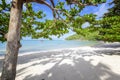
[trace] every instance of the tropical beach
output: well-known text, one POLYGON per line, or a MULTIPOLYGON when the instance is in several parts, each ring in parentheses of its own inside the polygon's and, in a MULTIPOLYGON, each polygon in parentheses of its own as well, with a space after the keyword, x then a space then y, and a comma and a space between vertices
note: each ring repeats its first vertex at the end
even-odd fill
POLYGON ((0 80, 120 80, 120 0, 0 0, 0 80))
MULTIPOLYGON (((75 48, 70 48, 54 50, 37 52, 30 52, 22 54, 19 54, 18 61, 17 72, 16 76, 16 80, 119 80, 120 78, 120 55, 119 57, 120 51, 120 43, 102 43, 101 45, 99 44, 92 46, 87 46, 75 48)), ((3 57, 0 57, 0 69, 2 66, 3 57)))

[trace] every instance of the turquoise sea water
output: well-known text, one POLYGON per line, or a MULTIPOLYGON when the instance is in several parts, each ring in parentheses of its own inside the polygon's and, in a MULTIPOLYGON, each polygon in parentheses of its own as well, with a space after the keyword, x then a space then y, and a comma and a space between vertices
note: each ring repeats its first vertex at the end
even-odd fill
MULTIPOLYGON (((45 51, 57 49, 72 48, 84 46, 87 46, 96 44, 99 42, 91 41, 73 41, 59 40, 22 40, 21 43, 22 43, 22 47, 20 49, 19 53, 31 52, 38 51, 45 51)), ((5 53, 5 49, 6 43, 0 43, 0 55, 6 54, 5 53)))

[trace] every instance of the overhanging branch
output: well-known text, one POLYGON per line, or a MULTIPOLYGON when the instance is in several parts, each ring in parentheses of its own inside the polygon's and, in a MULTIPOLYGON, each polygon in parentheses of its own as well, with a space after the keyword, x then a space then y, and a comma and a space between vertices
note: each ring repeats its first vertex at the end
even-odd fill
POLYGON ((5 32, 1 31, 0 32, 1 35, 5 35, 5 32))

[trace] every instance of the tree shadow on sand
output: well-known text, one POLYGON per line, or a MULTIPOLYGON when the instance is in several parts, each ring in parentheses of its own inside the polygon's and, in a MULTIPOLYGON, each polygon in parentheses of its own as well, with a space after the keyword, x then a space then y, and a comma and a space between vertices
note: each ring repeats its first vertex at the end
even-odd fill
POLYGON ((91 47, 103 48, 120 48, 120 43, 118 42, 114 43, 103 43, 96 45, 95 45, 91 47))
POLYGON ((97 53, 100 54, 115 55, 120 55, 120 43, 119 42, 116 42, 112 43, 103 43, 96 45, 90 47, 95 48, 99 49, 94 51, 97 53))
MULTIPOLYGON (((54 54, 52 53, 46 56, 47 57, 43 56, 40 56, 42 57, 38 56, 34 57, 34 59, 32 57, 30 58, 34 60, 28 61, 27 62, 34 62, 32 63, 28 66, 22 68, 17 71, 17 77, 19 77, 25 75, 27 75, 22 79, 20 80, 118 80, 120 79, 120 75, 116 73, 115 73, 106 65, 102 63, 99 63, 95 65, 92 64, 93 59, 86 60, 85 57, 89 56, 89 57, 94 55, 82 55, 78 54, 81 52, 78 53, 73 51, 71 51, 66 53, 64 52, 61 54, 58 53, 57 55, 56 53, 54 54), (33 74, 30 72, 28 71, 33 68, 29 68, 31 67, 36 68, 37 72, 41 71, 42 69, 42 72, 38 74, 39 73, 33 74), (50 68, 49 65, 52 64, 52 65, 50 68), (46 65, 48 68, 45 69, 46 65), (42 67, 38 66, 41 65, 42 67), (35 62, 32 61, 36 60, 35 61, 35 62), (30 74, 27 74, 28 73, 30 74)), ((25 63, 20 63, 20 65, 28 64, 26 62, 25 63)), ((20 79, 18 78, 16 78, 16 80, 20 79)), ((99 54, 98 56, 100 56, 99 54)), ((33 71, 35 71, 34 69, 33 71)))

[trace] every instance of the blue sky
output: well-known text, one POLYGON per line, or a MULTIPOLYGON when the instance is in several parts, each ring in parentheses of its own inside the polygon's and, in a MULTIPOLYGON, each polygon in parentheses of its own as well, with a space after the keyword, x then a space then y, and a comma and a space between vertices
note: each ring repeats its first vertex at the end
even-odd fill
MULTIPOLYGON (((114 5, 110 6, 107 4, 113 0, 107 0, 107 2, 102 4, 100 4, 96 7, 97 6, 87 6, 81 11, 80 15, 88 14, 92 13, 97 15, 97 19, 100 19, 103 15, 105 13, 109 11, 107 9, 113 6, 114 5)), ((33 9, 36 11, 41 10, 46 14, 47 14, 46 18, 44 19, 53 19, 53 18, 52 12, 47 6, 35 3, 33 3, 33 9)), ((62 39, 62 40, 66 37, 71 35, 75 33, 71 31, 67 34, 66 34, 59 38, 60 39, 62 39)), ((59 39, 58 38, 54 36, 53 37, 52 35, 53 40, 59 39)), ((9 2, 10 4, 11 0, 6 0, 8 4, 9 2)), ((85 27, 89 25, 88 23, 87 23, 82 26, 86 26, 85 27)), ((32 39, 29 37, 25 37, 27 38, 22 38, 25 39, 32 39)), ((57 2, 57 0, 53 0, 55 1, 56 4, 57 2)), ((45 21, 43 19, 39 21, 45 21)), ((59 1, 63 1, 65 0, 61 0, 59 1)), ((0 4, 1 2, 1 0, 0 0, 0 4)), ((50 0, 46 0, 48 1, 50 0)), ((67 6, 66 7, 67 9, 67 6)))

